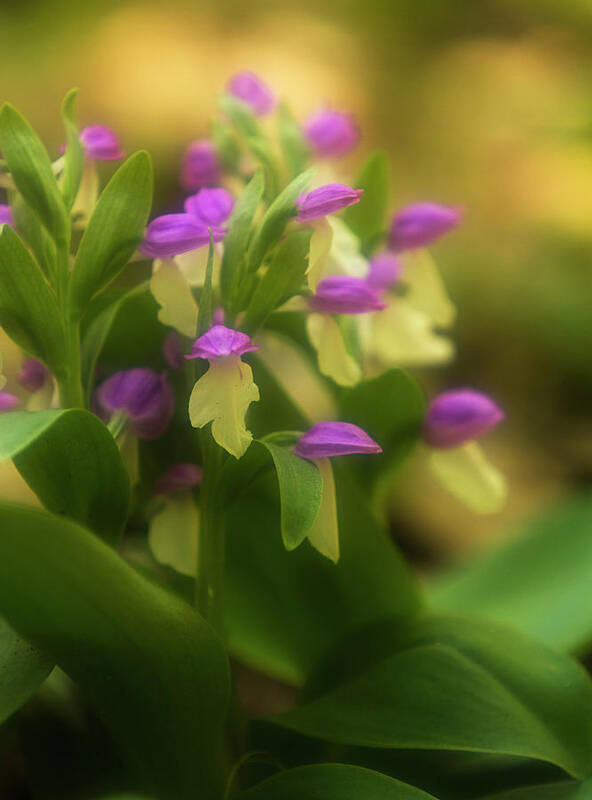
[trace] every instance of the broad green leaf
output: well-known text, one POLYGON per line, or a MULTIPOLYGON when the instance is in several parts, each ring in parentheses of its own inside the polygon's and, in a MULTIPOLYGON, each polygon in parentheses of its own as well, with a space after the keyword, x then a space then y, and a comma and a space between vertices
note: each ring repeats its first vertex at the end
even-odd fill
POLYGON ((309 148, 303 136, 301 127, 286 106, 283 103, 279 108, 277 117, 278 123, 279 142, 283 157, 286 164, 290 180, 305 170, 309 148))
POLYGON ((590 800, 592 797, 592 780, 588 780, 583 782, 573 781, 568 781, 530 786, 526 786, 493 795, 488 795, 482 800, 590 800))
POLYGON ((337 566, 322 556, 306 543, 292 552, 285 551, 280 532, 280 511, 271 494, 253 487, 228 511, 228 548, 226 594, 226 623, 231 649, 242 661, 290 683, 301 684, 321 657, 348 631, 375 620, 391 616, 406 616, 417 612, 421 603, 415 581, 399 554, 368 510, 363 497, 341 465, 335 463, 341 554, 337 566))
POLYGON ((56 248, 55 243, 38 217, 21 195, 15 193, 11 206, 16 228, 19 234, 30 247, 39 265, 50 282, 54 280, 56 272, 56 248))
POLYGON ((78 684, 98 709, 129 762, 142 778, 142 789, 155 794, 161 800, 192 800, 196 797, 220 797, 225 777, 222 753, 229 684, 227 659, 221 644, 203 620, 189 605, 139 575, 102 541, 78 525, 37 510, 0 503, 0 612, 20 634, 42 649, 78 684))
POLYGON ((262 326, 267 318, 281 303, 300 291, 303 285, 308 264, 308 259, 312 230, 301 230, 289 234, 279 248, 270 265, 258 284, 249 304, 243 323, 245 330, 252 332, 262 326))
POLYGON ((17 110, 6 103, 0 112, 0 147, 17 189, 31 208, 35 211, 54 239, 66 241, 69 224, 66 209, 53 172, 48 154, 43 144, 28 123, 17 110))
POLYGON ((152 167, 149 155, 141 150, 129 158, 115 173, 101 194, 79 247, 73 268, 70 284, 70 295, 75 313, 82 314, 88 301, 111 282, 131 258, 142 238, 152 202, 152 167))
POLYGON ((296 203, 300 195, 304 192, 312 177, 315 169, 309 169, 298 176, 281 192, 267 210, 257 230, 249 249, 248 258, 248 272, 255 272, 262 262, 268 252, 280 239, 290 218, 296 214, 296 203))
POLYGON ((360 202, 345 211, 344 219, 348 226, 361 240, 365 249, 372 243, 375 238, 386 229, 390 187, 390 168, 388 154, 381 150, 369 156, 362 168, 355 182, 355 187, 365 190, 360 202))
POLYGON ((468 751, 519 756, 548 762, 579 778, 592 774, 592 681, 579 664, 535 641, 502 626, 476 620, 427 618, 410 624, 406 633, 399 624, 375 626, 373 636, 359 637, 333 655, 334 669, 346 673, 345 682, 296 709, 273 717, 275 722, 296 731, 333 742, 364 747, 468 751))
POLYGON ((433 800, 434 796, 378 772, 356 766, 343 764, 316 764, 291 769, 277 774, 239 795, 238 800, 384 800, 433 800))
POLYGON ((0 723, 4 722, 7 718, 17 710, 33 695, 49 675, 53 666, 51 660, 25 641, 0 617, 0 723))
POLYGON ((63 328, 55 297, 40 269, 19 237, 10 226, 0 226, 0 323, 12 340, 27 352, 44 362, 54 373, 59 374, 63 371, 65 361, 64 354, 65 349, 63 328))
POLYGON ((460 569, 438 579, 431 587, 431 599, 436 608, 452 612, 467 611, 515 626, 559 649, 572 650, 586 649, 592 641, 592 609, 588 601, 592 577, 592 495, 588 493, 561 504, 525 525, 523 529, 508 536, 505 543, 460 569))
POLYGON ((94 415, 85 410, 70 409, 32 412, 20 411, 0 415, 0 460, 13 459, 16 467, 47 509, 57 514, 62 514, 83 524, 110 543, 115 544, 122 533, 128 514, 130 499, 129 480, 115 441, 103 423, 94 415))
POLYGON ((224 253, 221 266, 220 282, 223 299, 227 301, 230 296, 230 290, 244 260, 248 245, 254 218, 262 198, 264 187, 263 171, 257 171, 237 201, 229 222, 229 230, 224 241, 224 253))
POLYGON ((71 209, 76 198, 81 181, 84 163, 84 150, 79 135, 76 119, 76 109, 77 89, 73 89, 65 97, 62 107, 62 116, 67 142, 65 156, 62 192, 67 209, 71 209))

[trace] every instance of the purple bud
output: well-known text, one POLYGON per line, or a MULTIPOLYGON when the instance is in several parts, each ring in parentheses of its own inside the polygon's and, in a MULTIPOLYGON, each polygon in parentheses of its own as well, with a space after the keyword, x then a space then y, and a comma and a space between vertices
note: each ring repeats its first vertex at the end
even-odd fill
POLYGON ((6 224, 14 227, 14 222, 10 206, 5 204, 0 204, 0 224, 6 224))
POLYGON ((297 219, 302 222, 322 217, 335 212, 359 202, 363 193, 363 189, 355 189, 343 184, 335 183, 322 186, 299 198, 297 204, 298 215, 297 219))
POLYGON ((20 384, 30 392, 36 392, 43 387, 49 374, 47 367, 42 363, 33 357, 29 357, 23 361, 18 377, 20 384))
POLYGON ((424 424, 424 439, 431 446, 437 448, 451 448, 459 446, 482 435, 493 428, 505 418, 504 413, 492 399, 481 393, 467 389, 444 392, 433 399, 429 407, 424 424))
POLYGON ((462 208, 447 206, 429 202, 408 205, 393 217, 390 228, 389 237, 389 246, 394 252, 399 252, 426 246, 456 227, 460 223, 462 216, 462 208))
POLYGON ((360 314, 385 309, 388 304, 382 300, 381 293, 368 285, 365 279, 352 276, 338 275, 340 276, 330 276, 321 280, 316 287, 316 293, 309 298, 309 307, 314 311, 331 314, 360 314))
MULTIPOLYGON (((194 250, 209 244, 209 231, 207 226, 190 214, 169 214, 155 218, 147 227, 145 237, 138 249, 143 254, 151 258, 166 258, 194 250)), ((226 233, 224 229, 212 228, 213 240, 217 242, 221 241, 226 233)))
POLYGON ((95 160, 106 161, 118 160, 124 157, 124 153, 121 148, 119 140, 115 133, 110 129, 102 125, 94 125, 83 128, 80 133, 79 137, 84 147, 85 153, 88 157, 95 160))
POLYGON ((247 352, 257 350, 258 346, 254 345, 248 335, 236 330, 230 329, 223 325, 217 324, 195 341, 193 345, 191 354, 184 357, 188 359, 198 358, 213 359, 234 354, 239 356, 247 352))
POLYGON ((211 141, 205 139, 195 141, 189 145, 184 154, 181 167, 181 183, 186 189, 194 191, 202 187, 215 185, 220 182, 221 174, 221 167, 215 147, 211 141))
POLYGON ((183 355, 181 345, 181 340, 179 335, 176 331, 172 331, 165 339, 163 343, 162 349, 165 360, 168 366, 172 369, 182 369, 184 365, 183 355))
POLYGON ((202 468, 192 463, 176 463, 165 473, 156 480, 154 484, 154 489, 156 494, 168 494, 181 491, 188 491, 201 483, 203 474, 202 468))
POLYGON ((303 458, 312 459, 360 453, 364 454, 381 453, 382 449, 368 434, 359 427, 353 424, 344 422, 320 422, 315 425, 298 440, 294 449, 294 453, 303 458))
POLYGON ((95 401, 99 411, 104 417, 118 411, 123 411, 128 415, 134 433, 138 438, 152 439, 162 435, 170 423, 174 410, 174 395, 164 373, 160 375, 148 368, 135 368, 115 373, 100 385, 95 395, 95 401))
POLYGON ((223 188, 203 188, 195 194, 189 197, 185 200, 184 207, 186 213, 194 216, 207 225, 214 226, 219 226, 228 219, 234 207, 234 199, 230 193, 223 188))
POLYGON ((343 112, 327 109, 316 112, 307 119, 303 126, 304 134, 318 156, 332 158, 341 157, 355 147, 359 140, 359 130, 351 115, 343 112))
POLYGON ((212 320, 213 324, 218 325, 224 325, 225 314, 223 306, 218 306, 214 311, 212 316, 212 320))
POLYGON ((15 395, 8 392, 0 391, 0 413, 10 411, 16 407, 20 402, 19 398, 15 395))
POLYGON ((255 114, 262 116, 272 111, 276 105, 276 98, 275 94, 264 82, 261 78, 254 73, 249 71, 243 71, 233 75, 226 86, 228 93, 241 100, 248 105, 255 114))
POLYGON ((402 265, 399 259, 391 253, 386 252, 376 256, 370 261, 369 270, 366 276, 365 280, 368 285, 374 289, 379 290, 386 290, 396 284, 401 274, 402 269, 402 265))

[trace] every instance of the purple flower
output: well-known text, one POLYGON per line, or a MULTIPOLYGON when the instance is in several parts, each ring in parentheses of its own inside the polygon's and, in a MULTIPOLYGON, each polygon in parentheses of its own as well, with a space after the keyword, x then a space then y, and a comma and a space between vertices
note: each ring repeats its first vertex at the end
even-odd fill
POLYGON ((214 144, 206 139, 194 141, 189 145, 184 154, 181 167, 181 183, 186 189, 194 191, 204 186, 211 186, 220 183, 221 167, 214 144))
POLYGON ((468 389, 461 389, 442 393, 433 399, 429 407, 424 425, 424 439, 431 446, 437 448, 454 448, 480 436, 493 428, 505 418, 504 413, 492 399, 481 393, 468 389))
POLYGON ((258 346, 254 345, 248 335, 220 324, 216 324, 194 342, 191 354, 184 357, 188 359, 200 358, 207 359, 214 359, 234 354, 240 356, 247 352, 257 350, 258 346))
POLYGON ((80 133, 79 137, 84 147, 85 153, 88 157, 94 160, 109 161, 121 159, 124 155, 118 138, 112 130, 102 125, 94 125, 83 128, 80 133))
POLYGON ((155 481, 154 488, 156 494, 168 494, 181 491, 188 491, 201 483, 203 474, 202 468, 192 463, 184 463, 180 462, 175 464, 155 481))
POLYGON ((322 217, 359 202, 363 193, 363 189, 355 189, 343 184, 335 183, 322 186, 299 198, 297 204, 298 215, 297 219, 302 222, 322 217))
POLYGON ((20 403, 19 398, 15 395, 4 391, 0 391, 0 413, 10 411, 16 407, 20 403))
POLYGON ((460 223, 462 216, 462 208, 447 206, 429 202, 408 205, 393 217, 390 228, 389 237, 389 246, 394 252, 399 252, 426 246, 454 228, 460 223))
POLYGON ((5 204, 0 204, 0 224, 6 224, 14 227, 14 222, 10 206, 5 204))
POLYGON ((38 360, 31 356, 23 361, 18 377, 20 384, 30 392, 36 392, 43 387, 48 376, 49 372, 46 366, 38 360))
POLYGON ((320 422, 315 425, 298 440, 294 449, 294 453, 302 458, 313 459, 352 454, 360 454, 381 453, 382 449, 369 435, 359 427, 353 424, 344 422, 320 422))
POLYGON ((149 439, 156 438, 163 434, 170 422, 174 411, 174 395, 164 373, 160 375, 148 368, 135 368, 115 373, 100 385, 95 395, 95 402, 101 415, 107 417, 115 412, 124 411, 129 418, 133 432, 138 438, 149 439))
POLYGON ((182 369, 184 365, 183 355, 181 345, 181 340, 179 335, 176 331, 172 331, 165 339, 163 343, 162 349, 165 360, 168 366, 172 369, 182 369))
POLYGON ((205 224, 212 226, 216 226, 220 225, 228 219, 234 207, 234 199, 228 191, 223 188, 203 188, 195 194, 189 197, 185 201, 184 208, 186 213, 194 216, 205 224))
POLYGON ((274 92, 265 84, 261 78, 254 73, 249 71, 243 71, 232 76, 227 85, 227 89, 228 93, 241 100, 248 105, 255 114, 262 116, 272 111, 276 105, 276 97, 274 92))
POLYGON ((309 307, 314 311, 331 314, 358 314, 385 309, 388 304, 383 301, 380 292, 370 286, 364 279, 352 276, 330 276, 321 280, 316 287, 316 293, 309 298, 309 307))
POLYGON ((303 125, 304 134, 318 156, 333 158, 341 157, 355 147, 359 140, 359 130, 351 115, 343 112, 327 109, 323 109, 310 116, 303 125))
POLYGON ((393 253, 385 252, 376 256, 370 261, 369 270, 366 276, 365 280, 368 285, 374 289, 379 290, 386 290, 396 284, 401 274, 402 269, 402 265, 399 259, 393 253))
MULTIPOLYGON (((166 258, 194 250, 209 244, 209 229, 205 224, 189 214, 169 214, 155 218, 147 227, 145 237, 138 249, 143 254, 151 258, 166 258)), ((212 228, 213 240, 217 242, 221 241, 226 233, 225 229, 212 228)))

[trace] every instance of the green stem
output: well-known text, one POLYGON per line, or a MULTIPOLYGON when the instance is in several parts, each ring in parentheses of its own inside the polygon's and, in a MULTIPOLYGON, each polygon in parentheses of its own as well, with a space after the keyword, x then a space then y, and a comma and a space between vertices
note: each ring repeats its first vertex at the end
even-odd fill
POLYGON ((70 271, 70 231, 68 234, 56 241, 56 273, 54 278, 57 300, 62 316, 65 340, 65 362, 62 375, 58 379, 58 383, 60 398, 60 405, 65 408, 84 408, 84 393, 82 385, 80 343, 80 323, 78 319, 71 317, 68 300, 68 287, 70 271))

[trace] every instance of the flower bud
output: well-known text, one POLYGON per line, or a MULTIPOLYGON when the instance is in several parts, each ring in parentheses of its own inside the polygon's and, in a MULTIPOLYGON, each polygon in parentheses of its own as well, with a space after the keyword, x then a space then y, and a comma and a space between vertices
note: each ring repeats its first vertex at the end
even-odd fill
POLYGON ((297 219, 302 222, 313 220, 338 211, 359 202, 363 193, 363 189, 355 189, 343 184, 335 183, 322 186, 299 198, 297 205, 298 214, 297 219))
POLYGON ((23 361, 18 377, 19 382, 24 388, 33 393, 38 391, 43 387, 48 376, 49 372, 45 365, 33 357, 29 357, 23 361))
POLYGON ((6 224, 14 227, 14 222, 10 206, 6 204, 0 204, 0 224, 6 224))
POLYGON ((262 116, 272 111, 276 105, 276 98, 275 94, 264 82, 259 76, 252 72, 248 71, 243 71, 232 76, 227 85, 227 89, 228 93, 246 103, 256 115, 262 116))
POLYGON ((317 156, 331 158, 339 158, 355 147, 359 140, 359 130, 351 115, 343 112, 327 109, 323 109, 310 116, 303 125, 304 134, 317 156))
POLYGON ((15 395, 11 393, 3 391, 0 391, 0 413, 5 412, 11 411, 20 403, 19 398, 15 395))
POLYGON ((381 453, 382 449, 368 434, 359 427, 351 423, 341 422, 320 422, 315 425, 298 440, 294 449, 294 453, 302 458, 314 459, 353 454, 364 454, 381 453))
POLYGON ((164 358, 168 366, 172 369, 182 369, 184 365, 183 355, 181 347, 181 340, 177 331, 172 331, 165 339, 162 346, 162 350, 164 358))
POLYGON ((309 298, 309 305, 312 311, 330 314, 360 314, 385 309, 388 304, 383 301, 380 292, 370 286, 364 279, 346 275, 328 277, 321 280, 316 287, 316 293, 309 298))
MULTIPOLYGON (((144 255, 151 258, 165 258, 192 251, 209 244, 209 229, 205 224, 189 214, 169 214, 155 218, 147 227, 144 239, 138 249, 144 255)), ((218 242, 222 240, 226 232, 224 229, 211 228, 214 242, 218 242)))
POLYGON ((184 205, 184 209, 186 213, 192 215, 205 224, 211 226, 218 226, 225 222, 229 217, 234 207, 234 199, 230 193, 223 188, 204 188, 186 199, 184 205))
POLYGON ((181 491, 188 491, 201 483, 203 471, 201 467, 191 463, 181 463, 175 464, 155 481, 154 488, 156 494, 169 494, 181 491))
POLYGON ((393 217, 390 228, 389 237, 389 246, 393 251, 398 252, 427 246, 454 228, 460 223, 462 216, 462 210, 458 207, 447 206, 429 202, 424 202, 410 205, 404 208, 393 217))
POLYGON ((117 160, 124 157, 124 153, 121 148, 119 140, 115 133, 110 129, 102 125, 94 125, 83 128, 80 132, 79 138, 83 145, 86 156, 92 160, 107 161, 117 160))
POLYGON ((195 141, 189 145, 184 154, 181 167, 181 183, 186 189, 194 191, 202 187, 215 185, 220 182, 221 168, 217 153, 213 143, 206 139, 195 141))
POLYGON ((365 279, 367 284, 372 288, 378 290, 385 290, 390 288, 397 283, 402 271, 402 265, 399 259, 393 253, 385 252, 376 256, 370 261, 369 270, 365 279))
POLYGON ((102 383, 95 395, 95 402, 100 413, 107 417, 116 412, 123 411, 129 418, 133 432, 138 438, 149 439, 156 438, 163 434, 170 422, 174 411, 174 395, 164 373, 160 375, 148 368, 135 368, 115 373, 102 383))
POLYGON ((430 404, 424 424, 424 439, 431 446, 437 448, 454 448, 466 443, 488 432, 505 418, 503 411, 492 399, 481 393, 467 389, 447 391, 437 396, 430 404))
POLYGON ((258 346, 254 345, 250 337, 246 334, 236 330, 230 329, 223 325, 217 324, 194 342, 191 354, 184 357, 188 359, 202 358, 210 360, 231 355, 242 355, 247 352, 257 350, 258 346))

